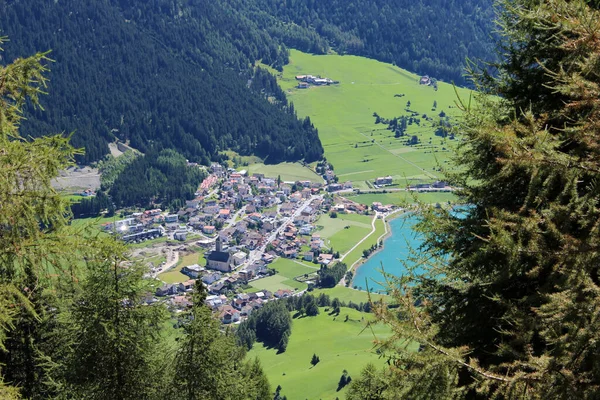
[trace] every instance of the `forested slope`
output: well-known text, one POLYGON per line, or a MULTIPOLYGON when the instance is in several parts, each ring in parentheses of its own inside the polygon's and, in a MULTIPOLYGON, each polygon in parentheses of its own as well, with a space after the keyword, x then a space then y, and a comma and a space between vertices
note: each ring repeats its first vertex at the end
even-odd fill
POLYGON ((82 162, 98 160, 108 152, 107 143, 117 137, 146 153, 151 148, 174 148, 189 159, 206 163, 220 151, 230 148, 244 154, 253 153, 272 162, 304 159, 312 161, 321 157, 322 150, 316 131, 309 122, 298 120, 285 102, 273 103, 247 89, 247 82, 252 76, 251 64, 258 59, 277 68, 287 61, 287 52, 254 24, 226 5, 200 0, 185 2, 187 6, 175 6, 173 2, 159 0, 150 2, 101 0, 90 3, 73 1, 46 2, 26 1, 0 3, 0 35, 8 36, 11 42, 6 44, 4 56, 6 62, 38 50, 52 49, 50 57, 56 61, 51 65, 49 95, 41 99, 46 111, 28 109, 27 120, 22 126, 24 135, 39 136, 50 132, 75 131, 71 143, 87 150, 82 162))
POLYGON ((49 95, 41 100, 47 111, 28 109, 22 129, 25 135, 38 136, 52 132, 75 132, 71 143, 87 150, 79 161, 87 163, 100 159, 108 152, 107 143, 118 138, 145 152, 151 149, 174 148, 190 160, 204 162, 218 158, 218 152, 230 148, 244 154, 256 154, 271 163, 304 159, 311 162, 323 155, 316 131, 309 122, 299 121, 285 100, 274 104, 247 87, 253 75, 252 65, 258 60, 279 70, 288 60, 287 46, 315 53, 323 53, 333 49, 338 52, 361 55, 396 64, 412 71, 463 84, 463 71, 466 57, 490 59, 492 20, 491 0, 442 1, 370 0, 355 2, 348 0, 283 2, 274 0, 176 0, 101 0, 92 2, 23 0, 0 2, 0 34, 12 40, 5 46, 4 63, 39 50, 52 50, 51 56, 56 62, 51 65, 49 95))
POLYGON ((489 60, 493 59, 493 43, 494 13, 492 0, 429 0, 425 1, 399 0, 331 0, 327 1, 301 0, 283 2, 279 0, 234 0, 238 8, 245 8, 246 12, 272 35, 282 40, 289 46, 308 52, 324 52, 329 45, 338 52, 364 56, 395 64, 416 73, 431 75, 439 79, 465 85, 464 69, 467 58, 489 60))

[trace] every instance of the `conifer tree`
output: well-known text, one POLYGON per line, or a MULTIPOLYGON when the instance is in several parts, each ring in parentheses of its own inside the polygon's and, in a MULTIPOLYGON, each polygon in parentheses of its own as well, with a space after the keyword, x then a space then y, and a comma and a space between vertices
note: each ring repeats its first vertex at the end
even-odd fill
POLYGON ((173 394, 189 400, 212 399, 241 399, 260 399, 271 391, 258 359, 247 364, 244 360, 245 350, 236 344, 234 336, 230 334, 223 335, 219 331, 219 322, 211 316, 211 311, 204 303, 207 293, 202 283, 199 279, 196 283, 192 299, 193 304, 184 328, 185 336, 176 356, 176 363, 173 394))
MULTIPOLYGON (((58 171, 73 164, 73 158, 78 152, 68 144, 68 138, 59 135, 30 140, 20 136, 19 127, 23 118, 22 109, 26 102, 34 106, 38 105, 38 99, 46 87, 47 53, 38 53, 30 57, 16 59, 11 64, 0 66, 0 350, 0 397, 4 399, 16 398, 21 395, 34 397, 44 392, 43 384, 47 378, 43 360, 45 349, 40 340, 46 335, 42 330, 46 323, 52 320, 58 307, 49 303, 50 298, 57 298, 48 294, 73 278, 72 267, 75 263, 76 249, 81 246, 81 238, 68 232, 67 227, 69 219, 68 204, 51 186, 51 179, 58 175, 58 171), (11 382, 11 387, 4 384, 3 375, 11 382)), ((0 46, 7 39, 0 37, 0 46)))
MULTIPOLYGON (((505 40, 496 78, 480 70, 472 70, 477 88, 483 93, 473 105, 463 101, 464 117, 459 129, 467 139, 457 160, 462 169, 450 177, 453 184, 463 189, 458 194, 468 206, 461 213, 429 209, 420 228, 427 237, 421 266, 429 264, 428 273, 390 279, 400 312, 379 305, 374 310, 379 319, 391 325, 396 337, 383 345, 381 350, 390 354, 391 372, 379 376, 388 385, 380 398, 559 399, 596 399, 600 390, 600 319, 600 267, 598 247, 600 240, 600 67, 600 15, 598 2, 554 0, 506 0, 500 20, 505 40), (410 341, 421 343, 419 352, 406 351, 410 341)), ((358 384, 364 389, 367 377, 363 375, 358 384)))

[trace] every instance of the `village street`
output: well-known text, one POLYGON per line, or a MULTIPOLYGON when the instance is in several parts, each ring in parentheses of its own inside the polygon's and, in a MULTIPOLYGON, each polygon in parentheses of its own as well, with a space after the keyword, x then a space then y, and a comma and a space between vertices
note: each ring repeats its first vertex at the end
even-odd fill
POLYGON ((293 222, 294 218, 300 215, 303 210, 308 207, 311 202, 316 199, 322 199, 324 195, 313 195, 302 203, 291 216, 283 219, 281 226, 271 233, 260 248, 252 251, 249 256, 246 265, 250 265, 261 258, 267 247, 270 243, 276 239, 279 234, 283 233, 285 229, 289 224, 293 222))

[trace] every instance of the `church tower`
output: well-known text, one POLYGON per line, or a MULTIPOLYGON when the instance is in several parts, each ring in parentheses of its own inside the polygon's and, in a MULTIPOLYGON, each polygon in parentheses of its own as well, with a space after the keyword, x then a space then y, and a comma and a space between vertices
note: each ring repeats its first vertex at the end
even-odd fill
POLYGON ((222 244, 220 236, 218 236, 216 242, 216 252, 222 252, 222 244))

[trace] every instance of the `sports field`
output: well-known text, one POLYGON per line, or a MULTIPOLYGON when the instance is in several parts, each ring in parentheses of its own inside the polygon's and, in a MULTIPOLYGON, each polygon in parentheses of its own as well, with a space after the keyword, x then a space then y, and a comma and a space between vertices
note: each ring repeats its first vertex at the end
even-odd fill
POLYGON ((461 88, 455 90, 452 85, 439 82, 437 91, 431 86, 420 85, 418 76, 391 65, 362 57, 333 55, 311 55, 291 49, 290 60, 279 80, 280 85, 287 93, 300 117, 309 116, 319 132, 327 160, 333 164, 340 181, 354 181, 355 187, 368 188, 367 182, 379 176, 391 175, 396 183, 401 184, 431 181, 443 178, 437 167, 445 165, 449 155, 457 141, 434 136, 434 125, 438 123, 442 112, 449 116, 457 113, 457 93, 468 102, 469 91, 461 88), (386 119, 404 116, 412 116, 420 121, 409 125, 405 136, 398 138, 383 124, 375 124, 374 112, 386 119), (297 89, 295 76, 304 74, 319 75, 339 81, 338 85, 297 89), (412 145, 405 144, 413 134, 419 138, 419 144, 412 145))
POLYGON ((276 270, 278 275, 280 275, 290 279, 307 274, 313 273, 318 271, 319 267, 318 265, 313 264, 303 261, 288 259, 279 257, 276 261, 272 263, 269 267, 276 270))
POLYGON ((315 317, 307 317, 294 320, 287 350, 281 354, 277 354, 277 350, 265 348, 258 342, 248 354, 250 358, 258 356, 273 389, 281 384, 282 392, 289 400, 320 399, 333 400, 337 398, 343 399, 348 388, 336 391, 339 380, 344 368, 353 379, 358 378, 363 367, 370 362, 382 367, 386 364, 383 359, 379 359, 373 350, 373 337, 384 338, 389 337, 390 331, 386 326, 376 325, 373 330, 363 330, 367 320, 373 318, 372 314, 362 313, 350 308, 342 308, 339 316, 330 316, 320 307, 320 314, 315 317), (320 362, 314 367, 309 363, 314 353, 320 358, 320 362), (347 314, 349 320, 344 322, 347 314))
POLYGON ((307 284, 300 282, 294 281, 294 280, 278 274, 276 274, 271 276, 252 281, 248 284, 253 287, 260 290, 267 290, 271 292, 275 292, 280 289, 285 290, 303 290, 307 288, 307 284))
MULTIPOLYGON (((359 238, 354 243, 354 244, 368 233, 371 229, 371 221, 372 217, 359 215, 345 214, 338 214, 338 218, 332 218, 327 214, 320 216, 315 224, 319 230, 315 233, 319 233, 324 241, 325 245, 329 246, 329 240, 336 236, 341 241, 343 241, 345 236, 355 236, 359 238), (353 235, 360 232, 363 235, 353 235)), ((341 252, 343 252, 342 249, 335 249, 341 252)))
POLYGON ((308 180, 312 182, 323 182, 323 178, 307 167, 304 166, 299 163, 283 163, 272 165, 258 163, 249 165, 247 168, 250 175, 257 173, 263 174, 267 177, 276 178, 280 176, 282 181, 289 182, 293 182, 305 180, 308 180))

